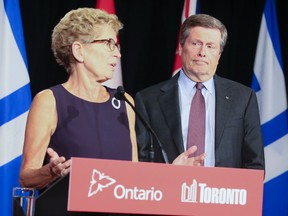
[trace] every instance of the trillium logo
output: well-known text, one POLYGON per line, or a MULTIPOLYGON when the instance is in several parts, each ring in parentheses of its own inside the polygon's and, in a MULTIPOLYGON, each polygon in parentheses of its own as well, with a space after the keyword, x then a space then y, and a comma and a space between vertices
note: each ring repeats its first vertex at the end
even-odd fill
MULTIPOLYGON (((133 200, 146 201, 150 200, 151 201, 158 201, 162 200, 163 196, 162 190, 158 190, 153 187, 146 189, 148 188, 138 188, 137 186, 131 187, 128 188, 121 184, 118 184, 114 187, 113 192, 114 198, 119 199, 133 200)), ((90 184, 88 193, 88 197, 91 197, 99 192, 103 191, 104 188, 107 188, 112 185, 116 183, 116 180, 108 176, 96 169, 93 169, 92 172, 90 184)))
POLYGON ((88 195, 88 197, 90 197, 96 194, 100 191, 101 192, 104 188, 108 188, 108 187, 116 182, 116 180, 110 177, 105 175, 96 169, 93 169, 91 177, 90 185, 88 195))

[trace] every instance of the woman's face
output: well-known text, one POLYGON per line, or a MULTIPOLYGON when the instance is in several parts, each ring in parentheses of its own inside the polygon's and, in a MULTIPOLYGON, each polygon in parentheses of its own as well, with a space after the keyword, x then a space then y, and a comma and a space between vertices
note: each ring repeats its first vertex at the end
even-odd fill
POLYGON ((83 53, 84 67, 88 73, 89 77, 96 80, 98 82, 103 82, 108 80, 112 78, 116 65, 117 61, 121 56, 120 52, 116 46, 114 46, 115 41, 117 44, 117 37, 115 31, 109 26, 107 25, 102 28, 102 33, 96 38, 94 38, 94 42, 90 43, 84 45, 83 53))

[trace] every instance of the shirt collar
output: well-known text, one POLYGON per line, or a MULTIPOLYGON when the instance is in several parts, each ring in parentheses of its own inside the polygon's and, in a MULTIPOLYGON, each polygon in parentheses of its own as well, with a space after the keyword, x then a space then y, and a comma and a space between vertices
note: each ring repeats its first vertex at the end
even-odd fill
MULTIPOLYGON (((179 86, 184 90, 184 89, 187 91, 183 91, 190 95, 191 94, 192 94, 194 86, 196 85, 196 82, 188 78, 188 76, 184 73, 183 69, 181 69, 178 81, 179 86), (187 90, 188 88, 188 92, 187 90)), ((211 94, 214 94, 215 92, 214 78, 212 76, 212 78, 205 82, 203 82, 203 86, 204 85, 206 90, 211 94)))

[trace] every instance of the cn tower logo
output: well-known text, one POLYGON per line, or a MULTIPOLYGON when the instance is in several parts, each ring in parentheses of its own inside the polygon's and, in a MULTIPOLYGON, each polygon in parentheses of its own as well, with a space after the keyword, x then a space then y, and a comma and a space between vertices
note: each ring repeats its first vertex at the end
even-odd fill
POLYGON ((182 185, 181 198, 181 202, 190 203, 194 203, 215 204, 238 205, 246 205, 247 203, 248 192, 246 189, 242 188, 227 188, 221 187, 221 188, 209 186, 207 183, 200 182, 198 183, 194 178, 191 185, 190 183, 190 185, 185 182, 182 185))
POLYGON ((93 169, 91 177, 90 185, 88 195, 88 197, 90 197, 98 193, 99 192, 101 192, 104 188, 108 188, 108 187, 116 182, 116 180, 110 177, 105 175, 96 169, 93 169))
POLYGON ((182 192, 181 201, 183 202, 187 202, 196 203, 197 201, 197 181, 194 179, 191 185, 187 185, 187 183, 183 183, 182 186, 182 192))

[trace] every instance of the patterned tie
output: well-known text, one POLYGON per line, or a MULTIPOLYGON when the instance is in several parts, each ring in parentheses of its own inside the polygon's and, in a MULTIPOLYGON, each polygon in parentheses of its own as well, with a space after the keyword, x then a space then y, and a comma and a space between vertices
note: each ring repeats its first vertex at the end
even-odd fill
POLYGON ((203 84, 201 83, 197 83, 196 86, 196 92, 192 100, 190 110, 189 123, 187 139, 187 149, 192 146, 195 145, 197 146, 197 151, 191 156, 197 156, 205 152, 205 101, 203 96, 201 92, 202 87, 203 89, 203 84))

